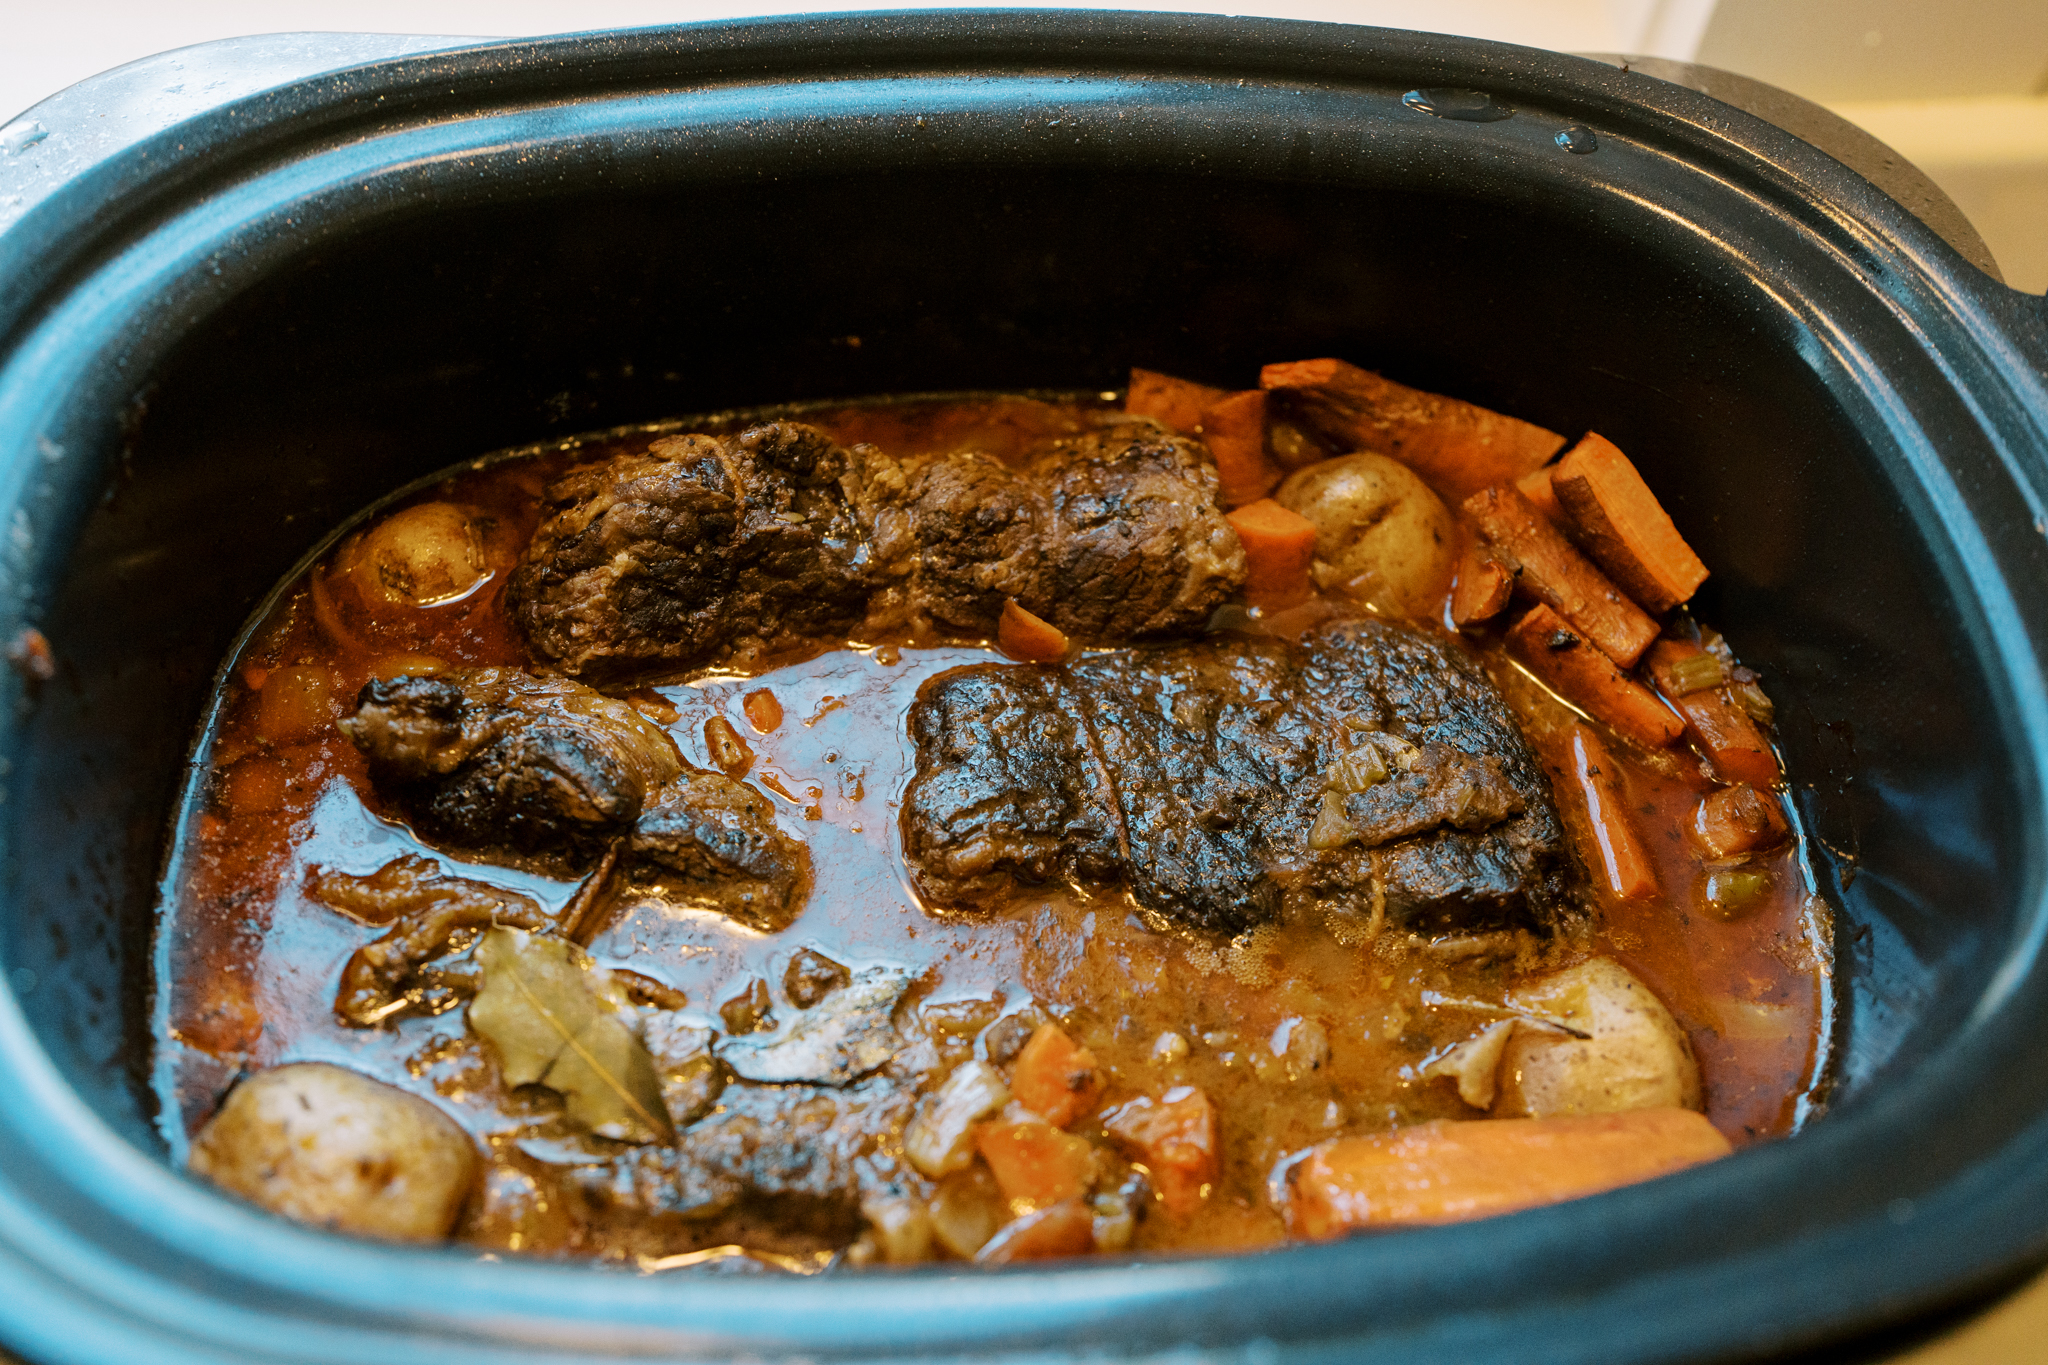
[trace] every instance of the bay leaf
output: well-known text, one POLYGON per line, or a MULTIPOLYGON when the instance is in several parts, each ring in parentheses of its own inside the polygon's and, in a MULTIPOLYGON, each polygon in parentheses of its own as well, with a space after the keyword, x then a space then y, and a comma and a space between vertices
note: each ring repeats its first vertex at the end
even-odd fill
POLYGON ((469 1007, 469 1024, 496 1049, 507 1085, 541 1084, 564 1095, 568 1119, 601 1136, 636 1143, 672 1140, 673 1132, 651 1056, 620 1011, 606 974, 568 941, 496 926, 486 932, 473 955, 483 974, 483 985, 469 1007))

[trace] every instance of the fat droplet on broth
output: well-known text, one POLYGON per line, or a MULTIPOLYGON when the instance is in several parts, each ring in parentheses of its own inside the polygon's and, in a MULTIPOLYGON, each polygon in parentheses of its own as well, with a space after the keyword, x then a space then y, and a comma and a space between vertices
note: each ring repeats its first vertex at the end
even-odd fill
POLYGON ((1420 88, 1406 92, 1400 99, 1405 107, 1437 117, 1459 122, 1492 122, 1510 118, 1514 112, 1512 107, 1481 91, 1456 88, 1420 88))

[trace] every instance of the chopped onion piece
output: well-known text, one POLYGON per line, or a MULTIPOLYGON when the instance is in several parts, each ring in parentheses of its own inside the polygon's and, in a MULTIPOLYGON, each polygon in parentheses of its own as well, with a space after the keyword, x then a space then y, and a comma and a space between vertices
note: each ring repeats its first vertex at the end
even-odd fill
POLYGON ((1000 1073, 989 1063, 973 1058, 956 1068, 933 1096, 927 1108, 910 1124, 904 1139, 905 1154, 915 1168, 933 1178, 964 1169, 974 1161, 973 1127, 978 1120, 1002 1108, 1010 1099, 1010 1092, 1000 1073))

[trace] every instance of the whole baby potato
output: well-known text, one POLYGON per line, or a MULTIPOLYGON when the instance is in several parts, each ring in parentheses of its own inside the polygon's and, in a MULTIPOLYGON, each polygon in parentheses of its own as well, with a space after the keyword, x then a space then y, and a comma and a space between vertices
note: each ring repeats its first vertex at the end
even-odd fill
POLYGON ((1312 574, 1319 588, 1343 589, 1388 611, 1406 615, 1428 614, 1449 587, 1458 540, 1452 514, 1418 475, 1395 459, 1375 453, 1357 453, 1308 465, 1287 477, 1274 496, 1279 503, 1310 521, 1317 528, 1312 574))
POLYGON ((474 1143, 453 1120, 428 1101, 355 1072, 323 1063, 296 1063, 264 1071, 240 1083, 195 1138, 188 1167, 226 1191, 301 1222, 360 1235, 407 1241, 437 1241, 448 1236, 478 1180, 480 1158, 474 1143))
POLYGON ((459 599, 474 589, 492 571, 485 550, 482 519, 476 510, 445 502, 429 502, 400 511, 374 526, 354 549, 351 575, 365 604, 374 607, 424 607, 459 599))
POLYGON ((1499 1063, 1500 1091, 1492 1111, 1497 1115, 1580 1115, 1666 1107, 1702 1108, 1698 1067, 1686 1035, 1668 1009, 1637 977, 1609 958, 1596 958, 1530 982, 1508 995, 1509 1007, 1560 1022, 1589 1037, 1584 1038, 1526 1023, 1518 1023, 1499 1063))

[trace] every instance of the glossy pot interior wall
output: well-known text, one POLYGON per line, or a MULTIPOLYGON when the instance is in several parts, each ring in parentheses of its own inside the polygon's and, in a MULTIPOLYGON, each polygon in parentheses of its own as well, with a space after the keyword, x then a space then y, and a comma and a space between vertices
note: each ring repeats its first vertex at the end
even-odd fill
MULTIPOLYGON (((2039 892, 2042 837, 2028 684, 2012 680, 2017 617, 1997 594, 2023 541, 2000 439, 1924 332, 1953 296, 1903 277, 1900 259, 1833 211, 1682 161, 1648 123, 1601 126, 1599 151, 1575 157, 1553 138, 1587 108, 1547 111, 1532 99, 1501 123, 1445 123, 1401 106, 1401 89, 1480 47, 1415 44, 1379 76, 1332 79, 1006 75, 994 84, 925 75, 796 87, 774 95, 590 86, 576 105, 464 106, 384 124, 368 109, 249 170, 219 166, 220 197, 136 206, 127 249, 166 240, 131 276, 131 320, 99 337, 101 360, 47 402, 35 614, 57 649, 60 677, 24 697, 1 814, 10 855, 5 954, 37 1036, 101 1116, 140 1144, 155 1144, 142 1081, 151 916, 166 813, 213 668, 255 601, 333 524, 395 485, 491 448, 666 415, 790 399, 921 390, 1119 386, 1132 363, 1239 387, 1267 360, 1333 354, 1572 433, 1594 427, 1632 453, 1714 572, 1698 606, 1767 677, 1791 774, 1844 923, 1836 1123, 1922 1069, 2031 964, 2015 954, 2039 892)), ((2014 1082, 2017 1113, 2048 1109, 2038 1078, 2014 1082)), ((1789 1221, 1803 1184, 1781 1160, 1777 1198, 1789 1221)), ((1810 1196, 1837 1209, 1887 1193, 1846 1187, 1810 1196)), ((1901 1143, 1901 1162, 1944 1149, 1933 1130, 1901 1143)), ((1702 1249, 1761 1232, 1700 1227, 1702 1249)), ((88 304, 52 295, 45 321, 88 304)))

